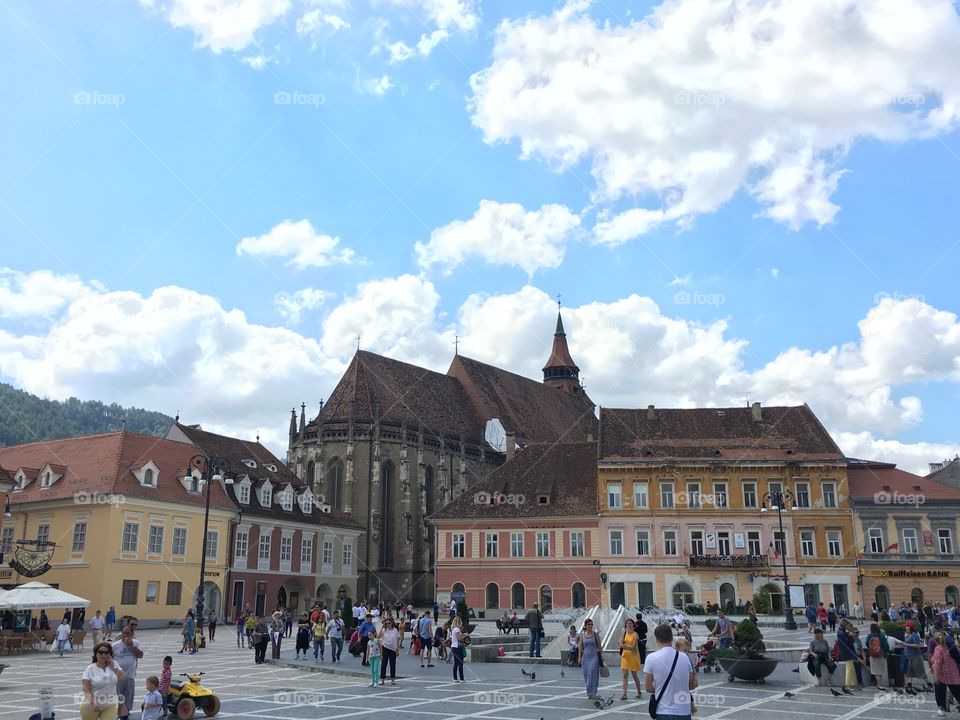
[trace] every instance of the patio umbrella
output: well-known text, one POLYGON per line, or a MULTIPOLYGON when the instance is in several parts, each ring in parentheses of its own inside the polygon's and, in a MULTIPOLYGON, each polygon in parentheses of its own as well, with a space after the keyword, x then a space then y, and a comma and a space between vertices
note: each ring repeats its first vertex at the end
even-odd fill
POLYGON ((91 601, 39 582, 29 582, 5 593, 0 599, 0 605, 16 610, 28 610, 32 609, 89 607, 91 601))
POLYGON ((1 588, 0 589, 0 610, 9 608, 9 606, 6 602, 4 598, 9 592, 1 588))

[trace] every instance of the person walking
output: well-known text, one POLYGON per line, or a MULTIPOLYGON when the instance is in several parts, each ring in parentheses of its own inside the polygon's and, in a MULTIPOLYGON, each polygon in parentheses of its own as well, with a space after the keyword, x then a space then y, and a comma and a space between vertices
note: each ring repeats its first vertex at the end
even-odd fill
POLYGON ((659 720, 691 720, 692 691, 697 687, 697 678, 688 656, 673 647, 673 632, 669 625, 661 624, 655 628, 654 635, 659 649, 648 656, 645 666, 645 686, 648 693, 654 694, 651 704, 651 715, 659 720))
POLYGON ((582 630, 579 636, 578 651, 588 700, 596 700, 600 674, 600 669, 603 665, 603 659, 599 636, 595 633, 593 620, 588 618, 584 622, 582 630))
POLYGON ((104 620, 101 616, 101 611, 97 610, 94 617, 88 622, 92 633, 93 644, 96 645, 103 641, 103 634, 104 620))
POLYGON ((369 635, 372 630, 376 634, 376 628, 373 619, 372 613, 368 612, 357 630, 359 637, 361 658, 363 658, 362 665, 364 666, 368 665, 366 652, 366 646, 368 642, 369 635))
POLYGON ((885 692, 886 688, 882 687, 882 678, 887 669, 887 661, 890 651, 886 636, 882 633, 877 623, 871 623, 870 632, 865 639, 865 648, 872 678, 878 692, 885 692))
POLYGON ((328 631, 328 627, 325 616, 322 612, 317 612, 312 625, 312 630, 314 657, 315 664, 324 660, 325 642, 328 631))
POLYGON ((635 622, 631 619, 627 619, 625 625, 620 644, 622 679, 622 701, 627 700, 628 676, 632 674, 637 693, 635 699, 642 699, 642 693, 638 673, 641 669, 639 646, 639 637, 635 629, 635 622))
POLYGON ((539 608, 538 604, 534 603, 531 609, 526 614, 526 618, 530 634, 529 653, 530 658, 541 658, 541 640, 543 632, 543 624, 542 626, 543 615, 539 608))
POLYGON ((309 620, 308 612, 303 611, 297 624, 296 637, 296 646, 295 644, 296 657, 300 658, 301 651, 303 655, 303 659, 307 659, 307 654, 310 648, 312 635, 312 629, 309 620))
POLYGON ((960 705, 960 671, 947 643, 945 633, 937 632, 933 634, 934 650, 930 659, 930 663, 934 678, 934 690, 936 703, 938 707, 938 716, 943 718, 949 709, 947 705, 947 692, 948 688, 956 702, 960 705))
POLYGON ((271 652, 272 659, 279 659, 282 641, 285 631, 285 619, 282 611, 278 609, 273 613, 270 628, 271 652))
POLYGON ((71 627, 66 617, 64 617, 56 630, 56 645, 59 656, 62 658, 70 637, 71 627))
MULTIPOLYGON (((392 618, 388 616, 383 622, 383 626, 378 635, 381 647, 380 685, 385 683, 388 665, 390 669, 390 685, 396 685, 396 662, 400 644, 401 635, 392 618)), ((428 638, 426 642, 431 642, 428 638)))
POLYGON ((909 632, 904 641, 903 659, 906 664, 904 672, 906 682, 905 693, 911 695, 918 695, 917 691, 913 686, 913 679, 919 679, 924 688, 927 683, 927 677, 923 661, 923 644, 913 622, 909 620, 905 625, 905 630, 909 632))
POLYGON ((287 638, 291 636, 293 631, 293 613, 292 609, 288 608, 283 613, 283 637, 287 638))
POLYGON ((836 628, 838 619, 837 611, 833 603, 830 604, 827 610, 827 621, 829 625, 831 632, 836 632, 836 628))
POLYGON ((218 623, 216 613, 211 611, 208 623, 208 634, 210 642, 214 642, 216 629, 218 623))
POLYGON ((722 609, 718 609, 716 621, 711 634, 717 636, 719 640, 719 648, 727 648, 731 647, 734 637, 733 626, 729 618, 726 617, 725 613, 722 609))
POLYGON ((121 638, 112 644, 112 651, 115 660, 126 676, 118 683, 117 691, 121 698, 121 708, 118 714, 119 720, 127 720, 133 705, 136 686, 136 674, 139 660, 144 656, 140 642, 134 638, 134 629, 128 625, 121 629, 121 638))
POLYGON ((864 619, 864 609, 857 600, 853 608, 853 613, 855 621, 858 625, 862 623, 864 619))
POLYGON ((195 654, 196 650, 194 647, 195 623, 194 614, 192 609, 188 609, 182 624, 182 646, 178 653, 181 654, 186 650, 190 650, 190 654, 195 654))
POLYGON ((105 640, 112 640, 113 633, 115 628, 116 620, 116 613, 114 605, 110 607, 105 617, 105 640))
MULTIPOLYGON (((425 659, 428 667, 435 667, 432 663, 432 657, 433 621, 429 611, 424 611, 422 616, 417 622, 417 626, 416 635, 420 638, 421 648, 421 668, 424 668, 424 661, 425 659)), ((384 665, 387 663, 385 658, 384 665)))
POLYGON ((371 629, 366 636, 367 641, 364 652, 363 660, 362 664, 370 667, 371 679, 371 683, 370 687, 377 687, 378 678, 380 673, 381 647, 379 640, 377 638, 375 630, 371 629))
POLYGON ((639 611, 636 615, 634 626, 638 636, 638 645, 641 668, 645 660, 647 652, 648 627, 642 617, 642 615, 639 611))
POLYGON ((814 627, 817 622, 817 610, 811 601, 805 606, 804 614, 808 627, 808 633, 813 633, 814 627))
POLYGON ((345 624, 342 618, 339 610, 336 610, 328 626, 328 630, 327 634, 331 642, 331 659, 332 663, 340 662, 344 641, 345 624))
POLYGON ((107 642, 100 642, 93 647, 93 659, 91 664, 87 666, 81 677, 82 699, 80 706, 81 720, 114 720, 117 716, 119 699, 117 691, 118 685, 126 678, 122 668, 115 662, 111 644, 107 642))
POLYGON ((464 641, 468 636, 463 632, 462 625, 462 619, 459 615, 455 615, 451 621, 450 634, 450 647, 453 658, 453 675, 454 683, 461 683, 465 682, 463 672, 465 653, 464 641))
POLYGON ((828 611, 821 600, 817 608, 817 620, 820 625, 822 630, 826 631, 828 620, 828 611))
POLYGON ((245 641, 245 619, 242 613, 237 612, 236 627, 237 643, 238 649, 242 649, 245 641))
POLYGON ((847 695, 849 689, 856 686, 856 680, 854 664, 856 656, 852 634, 850 632, 850 625, 848 620, 844 619, 841 623, 840 627, 837 632, 837 641, 839 648, 839 662, 843 667, 843 684, 840 691, 847 695))
POLYGON ((253 634, 257 623, 257 618, 252 611, 248 611, 244 623, 244 630, 248 644, 248 649, 252 649, 254 646, 253 634))
POLYGON ((255 664, 263 664, 265 661, 265 656, 267 645, 271 642, 270 633, 270 628, 264 616, 262 616, 257 619, 251 635, 251 639, 255 652, 255 664))

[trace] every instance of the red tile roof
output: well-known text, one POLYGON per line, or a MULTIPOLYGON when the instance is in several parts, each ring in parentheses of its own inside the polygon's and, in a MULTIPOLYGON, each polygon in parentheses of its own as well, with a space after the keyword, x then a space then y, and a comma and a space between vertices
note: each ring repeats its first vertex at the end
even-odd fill
POLYGON ((843 454, 808 406, 804 405, 788 407, 764 407, 760 410, 762 419, 758 422, 753 419, 754 407, 677 409, 601 409, 600 458, 606 462, 658 462, 680 460, 723 462, 750 461, 837 461, 843 459, 843 454))
POLYGON ((893 509, 907 505, 909 497, 922 497, 926 500, 953 500, 960 501, 960 490, 928 479, 897 468, 894 464, 850 459, 847 473, 850 497, 857 501, 887 506, 893 509), (901 503, 896 496, 905 496, 901 503))
POLYGON ((562 319, 560 313, 558 313, 557 323, 550 356, 546 362, 543 370, 550 368, 557 367, 574 368, 579 369, 570 354, 564 329, 562 323, 562 319))

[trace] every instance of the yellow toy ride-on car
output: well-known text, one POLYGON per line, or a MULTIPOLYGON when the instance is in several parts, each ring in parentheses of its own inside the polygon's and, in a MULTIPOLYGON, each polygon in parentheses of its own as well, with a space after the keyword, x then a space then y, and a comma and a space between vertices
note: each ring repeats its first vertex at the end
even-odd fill
POLYGON ((179 720, 190 720, 193 716, 196 709, 200 708, 207 717, 213 717, 219 713, 221 703, 214 691, 200 685, 200 680, 204 672, 193 674, 181 673, 180 677, 186 677, 188 681, 173 681, 167 694, 166 701, 169 712, 174 713, 179 720))

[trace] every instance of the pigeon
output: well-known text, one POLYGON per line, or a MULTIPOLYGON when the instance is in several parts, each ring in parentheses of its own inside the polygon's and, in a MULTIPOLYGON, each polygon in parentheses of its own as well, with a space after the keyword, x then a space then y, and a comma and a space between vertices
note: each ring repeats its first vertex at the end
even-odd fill
POLYGON ((793 698, 794 696, 794 694, 788 691, 784 693, 784 697, 789 698, 793 698))
POLYGON ((794 668, 790 671, 797 673, 799 673, 800 672, 799 667, 798 668, 794 668))
POLYGON ((605 700, 596 700, 594 703, 594 707, 599 710, 604 709, 611 706, 614 702, 614 698, 610 697, 605 700))
POLYGON ((830 688, 830 691, 833 696, 840 697, 843 695, 832 688, 830 688))
POLYGON ((527 677, 532 681, 536 679, 536 674, 535 672, 531 673, 526 672, 525 669, 521 668, 521 672, 523 676, 527 677))
POLYGON ((842 687, 841 689, 844 694, 853 696, 855 694, 846 687, 842 687))
POLYGON ((561 678, 564 678, 565 676, 564 670, 561 670, 560 675, 561 678))

